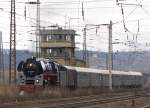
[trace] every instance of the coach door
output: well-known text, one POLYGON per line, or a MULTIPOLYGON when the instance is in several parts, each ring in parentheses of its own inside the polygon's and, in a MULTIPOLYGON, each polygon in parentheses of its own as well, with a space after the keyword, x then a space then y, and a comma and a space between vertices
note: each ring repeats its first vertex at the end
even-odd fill
POLYGON ((67 83, 67 87, 71 88, 72 89, 76 88, 77 86, 77 74, 76 70, 68 69, 67 72, 66 77, 67 83))

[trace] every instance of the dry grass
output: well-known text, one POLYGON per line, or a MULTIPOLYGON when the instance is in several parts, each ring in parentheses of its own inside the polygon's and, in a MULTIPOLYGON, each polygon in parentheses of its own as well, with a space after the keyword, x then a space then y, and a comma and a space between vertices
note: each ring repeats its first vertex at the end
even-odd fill
MULTIPOLYGON (((95 94, 106 94, 110 92, 108 91, 101 90, 98 88, 85 88, 73 90, 71 90, 64 88, 57 88, 57 87, 41 89, 35 90, 32 92, 26 92, 23 96, 19 96, 19 93, 18 88, 15 87, 15 85, 10 85, 0 84, 0 103, 16 101, 32 101, 41 99, 45 99, 60 98, 76 96, 83 96, 95 94)), ((88 108, 142 108, 140 107, 132 107, 131 101, 122 101, 124 102, 119 102, 107 104, 98 105, 91 107, 85 107, 88 108)), ((146 103, 150 102, 150 101, 149 97, 148 99, 143 99, 139 100, 137 98, 136 103, 136 105, 139 106, 145 105, 144 102, 145 104, 146 100, 149 101, 146 103), (142 100, 143 100, 143 102, 141 101, 142 100), (139 103, 141 102, 142 102, 143 103, 139 103)), ((32 106, 31 108, 33 108, 32 106)))
POLYGON ((41 89, 36 89, 31 92, 25 92, 23 96, 20 96, 19 94, 19 90, 15 85, 1 84, 0 85, 0 102, 17 101, 15 100, 19 101, 32 100, 44 99, 61 98, 67 97, 80 96, 84 96, 94 94, 100 94, 100 93, 99 89, 89 89, 85 88, 81 89, 72 90, 64 88, 57 88, 57 87, 41 89))
POLYGON ((42 97, 45 98, 61 98, 70 97, 85 96, 97 94, 102 94, 106 93, 104 94, 110 93, 110 91, 103 91, 98 88, 97 89, 95 88, 83 88, 72 90, 64 88, 46 88, 46 89, 39 91, 41 90, 36 90, 36 92, 34 92, 34 96, 42 98, 42 97))
POLYGON ((89 89, 85 88, 81 89, 72 90, 64 88, 52 87, 47 88, 43 89, 36 89, 31 92, 25 92, 23 96, 20 96, 19 93, 19 89, 14 85, 4 84, 0 83, 0 103, 3 102, 14 101, 18 100, 16 101, 32 100, 52 98, 62 98, 67 97, 80 96, 84 96, 94 94, 100 94, 100 89, 97 89, 93 88, 89 89))
POLYGON ((18 92, 17 88, 13 85, 10 85, 0 84, 0 97, 7 97, 5 96, 10 97, 16 97, 16 96, 18 92))
POLYGON ((19 91, 17 87, 14 85, 10 85, 0 84, 0 102, 17 101, 15 100, 20 101, 33 100, 44 99, 51 99, 58 98, 71 97, 84 96, 98 94, 106 94, 111 92, 106 90, 108 90, 108 89, 103 90, 99 88, 85 88, 73 90, 68 89, 64 88, 52 87, 41 89, 36 89, 31 92, 25 92, 23 96, 21 96, 19 95, 19 91))

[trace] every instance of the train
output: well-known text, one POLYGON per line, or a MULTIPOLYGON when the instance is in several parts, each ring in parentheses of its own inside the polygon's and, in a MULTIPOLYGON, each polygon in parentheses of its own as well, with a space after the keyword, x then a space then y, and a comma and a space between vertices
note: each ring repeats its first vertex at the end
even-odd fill
MULTIPOLYGON (((26 61, 21 61, 18 66, 17 71, 18 69, 17 84, 20 89, 32 89, 40 87, 51 87, 55 86, 69 88, 74 88, 72 89, 81 88, 90 88, 88 87, 95 88, 109 88, 109 71, 107 70, 96 69, 80 67, 68 66, 63 65, 56 62, 50 59, 40 58, 33 57, 26 59, 26 61)), ((123 88, 140 87, 144 84, 144 80, 145 80, 142 73, 141 72, 127 71, 129 72, 121 71, 114 71, 113 69, 112 74, 112 86, 115 88, 123 88)))

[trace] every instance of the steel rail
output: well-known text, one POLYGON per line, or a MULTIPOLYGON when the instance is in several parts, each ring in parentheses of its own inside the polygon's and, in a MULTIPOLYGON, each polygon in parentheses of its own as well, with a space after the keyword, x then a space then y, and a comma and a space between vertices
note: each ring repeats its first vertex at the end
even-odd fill
MULTIPOLYGON (((107 94, 103 95, 105 94, 100 95, 96 95, 84 96, 76 97, 68 98, 54 99, 39 100, 35 101, 30 101, 18 102, 14 102, 10 103, 12 102, 6 103, 4 103, 0 105, 0 108, 1 108, 5 107, 6 108, 6 107, 9 108, 17 106, 23 106, 27 104, 32 104, 30 105, 34 104, 39 103, 37 104, 44 105, 48 103, 49 104, 60 103, 58 104, 71 102, 80 100, 84 101, 83 100, 85 101, 91 99, 89 100, 93 99, 97 99, 107 97, 113 97, 119 95, 121 95, 121 93, 117 93, 119 94, 111 94, 105 95, 107 94)), ((130 95, 128 93, 124 93, 124 95, 130 95)))
POLYGON ((114 93, 101 94, 95 95, 82 96, 78 97, 62 98, 48 99, 37 100, 31 101, 23 101, 21 102, 15 101, 16 102, 12 101, 14 102, 5 103, 1 104, 0 107, 5 106, 12 106, 18 104, 19 105, 29 103, 29 104, 36 103, 57 103, 55 102, 59 103, 57 102, 75 101, 81 99, 79 100, 92 99, 98 98, 109 97, 118 96, 119 94, 119 96, 123 94, 124 95, 128 95, 134 92, 122 92, 118 93, 114 92, 114 93))
POLYGON ((140 97, 145 95, 143 94, 147 92, 142 91, 142 93, 140 90, 140 95, 138 91, 136 96, 136 94, 136 93, 132 91, 133 92, 126 92, 110 94, 95 95, 85 96, 69 98, 54 99, 50 99, 34 101, 30 101, 18 102, 8 103, 4 103, 0 105, 0 108, 17 108, 19 105, 19 108, 21 108, 21 106, 29 105, 27 106, 37 105, 41 107, 42 108, 50 108, 54 107, 55 108, 59 108, 57 107, 61 108, 65 107, 67 108, 68 104, 70 107, 70 105, 74 106, 75 104, 80 106, 84 105, 88 105, 94 103, 92 104, 101 103, 105 102, 103 103, 114 101, 114 100, 118 101, 124 99, 132 99, 137 98, 137 96, 140 97), (59 105, 61 106, 56 106, 59 105), (51 107, 49 106, 53 106, 51 107))
POLYGON ((107 103, 120 101, 129 100, 141 97, 142 96, 136 96, 130 95, 128 96, 114 97, 111 98, 99 99, 86 100, 86 101, 79 100, 75 102, 60 104, 56 104, 52 105, 48 104, 50 105, 42 105, 38 107, 43 108, 75 108, 89 106, 98 104, 102 104, 107 103))
POLYGON ((147 106, 141 107, 144 108, 150 108, 150 105, 145 105, 147 106))

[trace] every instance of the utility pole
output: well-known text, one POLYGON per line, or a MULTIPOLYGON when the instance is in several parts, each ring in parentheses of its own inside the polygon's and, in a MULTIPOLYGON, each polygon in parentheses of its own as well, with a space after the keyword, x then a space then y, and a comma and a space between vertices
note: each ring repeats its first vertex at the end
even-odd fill
POLYGON ((107 26, 109 30, 109 41, 108 45, 109 43, 108 47, 108 51, 109 53, 108 54, 107 61, 106 61, 108 65, 109 75, 109 89, 112 90, 112 66, 113 68, 112 64, 113 66, 112 60, 113 62, 112 58, 113 60, 112 55, 113 51, 112 46, 112 21, 110 21, 110 24, 97 24, 99 25, 91 24, 86 24, 83 30, 83 60, 85 61, 86 67, 87 65, 87 59, 86 61, 87 57, 87 53, 86 42, 86 31, 94 28, 89 28, 88 30, 88 26, 93 27, 107 26))
POLYGON ((5 83, 5 78, 4 65, 4 55, 3 50, 4 52, 3 43, 3 38, 2 40, 2 79, 3 77, 2 81, 3 79, 3 83, 5 83))
POLYGON ((11 0, 11 10, 10 15, 11 13, 10 26, 10 49, 9 64, 9 83, 10 85, 12 81, 12 77, 14 80, 13 80, 16 85, 16 24, 15 13, 16 15, 15 8, 15 0, 11 0), (13 73, 14 75, 15 76, 12 75, 13 73))
POLYGON ((2 59, 2 33, 0 31, 0 79, 2 79, 2 64, 3 66, 2 62, 3 64, 2 59))
POLYGON ((83 59, 85 62, 85 66, 87 66, 87 52, 86 39, 86 24, 83 30, 83 59))
POLYGON ((41 52, 40 49, 40 0, 37 0, 37 9, 36 22, 36 57, 40 57, 41 53, 40 55, 41 52))
POLYGON ((0 31, 0 79, 2 79, 2 64, 3 66, 2 61, 2 33, 0 31))
POLYGON ((4 83, 4 64, 3 51, 3 44, 2 33, 0 31, 0 77, 3 81, 4 83))
POLYGON ((109 30, 109 39, 108 52, 109 50, 108 57, 108 63, 109 77, 109 89, 112 90, 112 51, 113 53, 112 48, 112 21, 110 21, 110 25, 108 26, 109 30))

